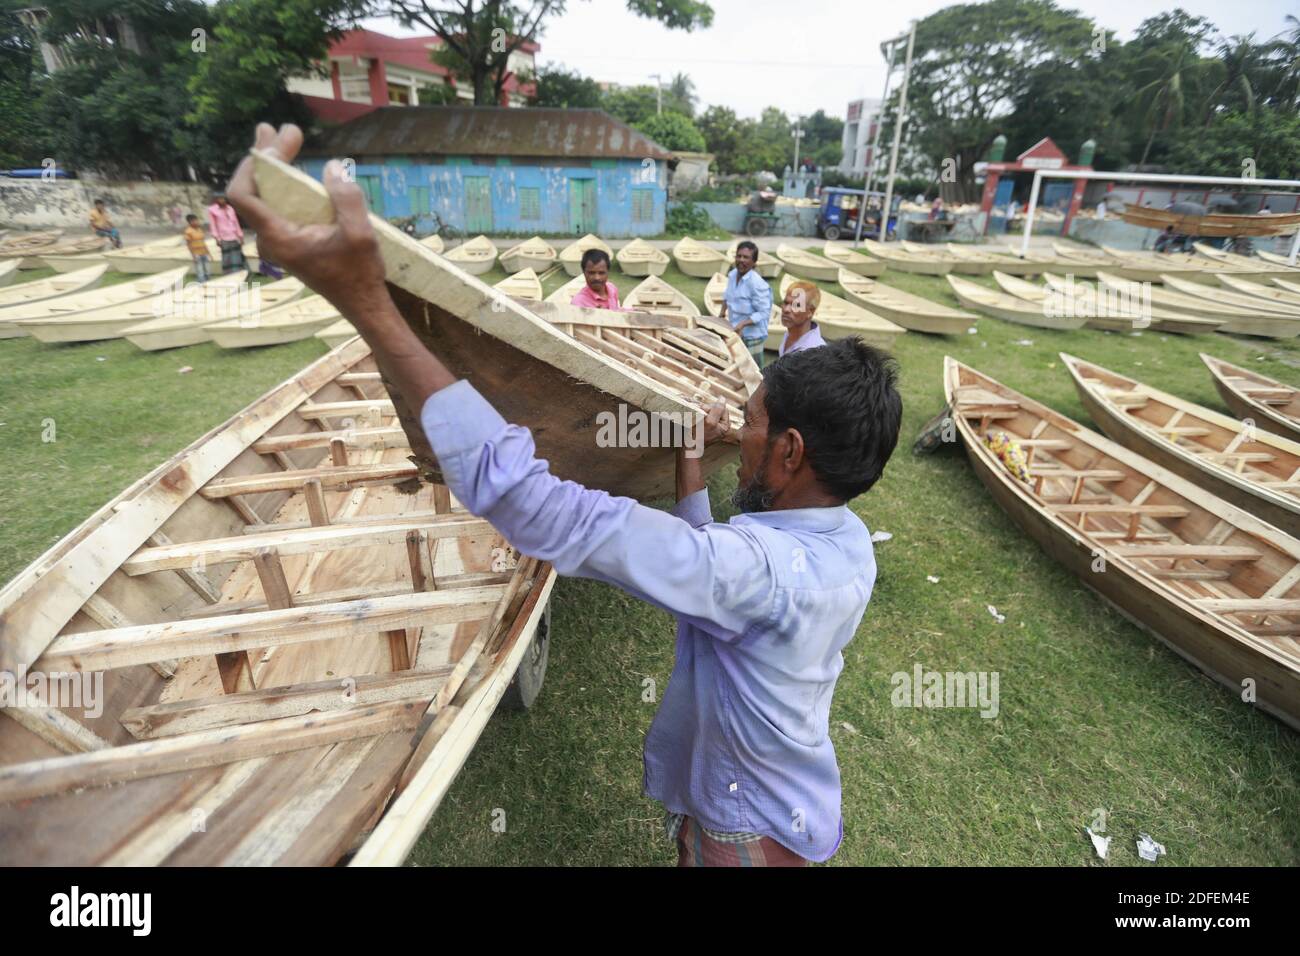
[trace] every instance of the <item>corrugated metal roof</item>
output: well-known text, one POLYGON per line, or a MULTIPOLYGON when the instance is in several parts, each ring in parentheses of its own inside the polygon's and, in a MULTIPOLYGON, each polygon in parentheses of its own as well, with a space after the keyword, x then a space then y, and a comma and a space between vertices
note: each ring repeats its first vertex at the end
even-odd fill
POLYGON ((599 109, 578 109, 445 106, 386 106, 321 134, 303 147, 303 156, 351 157, 393 155, 516 156, 600 158, 669 159, 670 153, 643 134, 599 109))

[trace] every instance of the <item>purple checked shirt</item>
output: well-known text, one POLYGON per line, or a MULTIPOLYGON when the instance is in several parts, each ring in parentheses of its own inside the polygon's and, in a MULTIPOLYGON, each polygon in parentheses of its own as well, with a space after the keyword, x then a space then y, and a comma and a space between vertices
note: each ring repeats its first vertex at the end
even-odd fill
POLYGON ((489 520, 521 553, 552 562, 559 573, 602 580, 673 614, 678 622, 675 667, 644 744, 644 790, 671 812, 687 814, 712 831, 762 833, 813 862, 832 857, 842 838, 840 777, 828 725, 832 692, 843 665, 841 650, 852 639, 866 609, 877 572, 868 528, 846 506, 793 509, 738 515, 725 524, 712 522, 706 490, 685 498, 669 513, 551 476, 527 429, 507 423, 466 380, 432 394, 422 410, 422 424, 451 491, 470 512, 489 520))

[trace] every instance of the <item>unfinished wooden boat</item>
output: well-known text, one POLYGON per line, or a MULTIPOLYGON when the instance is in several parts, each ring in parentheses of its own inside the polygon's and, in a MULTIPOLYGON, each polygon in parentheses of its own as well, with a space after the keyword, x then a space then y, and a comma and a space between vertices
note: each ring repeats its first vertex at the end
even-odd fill
POLYGON ((542 272, 554 265, 558 254, 552 246, 539 236, 535 236, 510 248, 501 254, 498 261, 503 269, 509 273, 515 273, 527 269, 542 272))
POLYGON ((823 248, 824 256, 843 269, 860 276, 875 277, 882 275, 887 267, 884 261, 857 251, 847 244, 827 240, 823 248))
POLYGON ((606 253, 612 262, 614 257, 612 249, 600 238, 592 234, 587 234, 564 248, 559 255, 559 260, 568 275, 576 277, 582 275, 581 262, 582 257, 589 249, 598 249, 606 253))
POLYGON ((359 338, 322 358, 132 485, 0 591, 0 667, 14 672, 102 674, 101 714, 50 696, 6 709, 0 723, 0 863, 29 865, 330 865, 374 827, 353 862, 400 863, 520 665, 545 612, 554 575, 549 566, 516 555, 488 523, 459 510, 443 486, 408 487, 416 471, 366 346, 359 338))
POLYGON ((662 276, 668 267, 670 260, 668 254, 639 238, 634 238, 622 247, 617 253, 616 258, 619 268, 624 274, 635 277, 662 276))
POLYGON ((1287 268, 1254 256, 1248 256, 1228 252, 1201 242, 1193 242, 1195 253, 1205 258, 1232 266, 1236 275, 1245 278, 1264 278, 1269 276, 1286 274, 1293 271, 1287 268))
MULTIPOLYGON (((760 276, 766 279, 771 279, 779 277, 783 269, 782 262, 774 256, 760 249, 758 253, 758 260, 754 268, 760 276)), ((736 253, 741 240, 737 239, 731 243, 726 253, 726 263, 721 269, 724 273, 729 272, 734 265, 736 253)))
POLYGON ((1217 277, 1219 282, 1228 290, 1273 304, 1277 304, 1300 310, 1300 291, 1291 292, 1282 287, 1269 284, 1268 285, 1235 276, 1222 275, 1217 277))
POLYGON ((491 270, 497 261, 497 248, 487 236, 479 235, 444 254, 445 258, 454 263, 465 272, 471 275, 481 275, 491 270))
POLYGON ((946 279, 954 294, 963 305, 978 312, 1018 324, 1048 329, 1063 330, 1081 328, 1086 321, 1086 315, 1048 314, 1049 310, 1042 304, 1032 303, 953 275, 946 275, 946 279))
POLYGON ((964 249, 958 250, 953 244, 933 245, 901 240, 898 247, 905 252, 925 258, 936 259, 949 262, 951 273, 963 275, 988 275, 998 264, 998 258, 987 252, 964 249))
POLYGON ((1283 290, 1296 294, 1300 294, 1300 281, 1292 281, 1279 277, 1273 277, 1271 280, 1275 286, 1283 290))
MULTIPOLYGON (((418 337, 458 376, 468 379, 509 421, 533 429, 539 456, 548 460, 554 474, 620 495, 656 499, 675 490, 675 453, 671 447, 601 447, 597 441, 601 411, 618 417, 621 409, 668 417, 658 420, 689 422, 710 403, 700 396, 719 393, 731 406, 733 422, 741 418, 738 404, 726 391, 737 378, 747 389, 734 394, 747 397, 760 374, 738 336, 723 324, 691 317, 632 316, 550 303, 522 304, 481 282, 375 216, 371 217, 395 302, 418 337)), ((322 185, 302 172, 255 150, 254 170, 262 200, 295 223, 330 222, 334 210, 322 185)), ((391 385, 389 390, 422 476, 432 479, 440 473, 415 409, 391 385)), ((701 464, 706 474, 735 459, 735 446, 719 443, 706 448, 701 464)))
POLYGON ((696 316, 700 315, 700 309, 687 295, 660 278, 650 275, 624 296, 621 304, 626 308, 643 310, 658 314, 670 314, 696 316))
POLYGON ((1289 270, 1296 271, 1300 271, 1300 262, 1296 263, 1292 263, 1289 256, 1285 256, 1263 250, 1256 250, 1255 255, 1267 263, 1274 265, 1282 266, 1289 270))
POLYGON ((535 271, 531 268, 526 268, 494 284, 494 287, 513 297, 535 301, 541 301, 543 289, 540 279, 535 271))
POLYGON ((0 241, 0 260, 14 259, 22 260, 36 250, 50 247, 56 243, 63 234, 63 229, 56 229, 27 233, 20 233, 0 241))
POLYGON ((179 279, 169 284, 154 284, 148 295, 111 306, 63 315, 21 320, 16 323, 22 331, 45 343, 70 343, 119 338, 129 329, 141 324, 161 319, 173 325, 191 322, 189 316, 206 316, 214 313, 216 302, 245 304, 252 301, 245 285, 248 272, 240 271, 202 285, 197 284, 183 285, 179 279))
POLYGON ((353 325, 345 319, 341 319, 336 322, 317 332, 314 337, 333 349, 359 334, 353 325))
POLYGON ((67 255, 72 256, 90 254, 108 247, 108 240, 100 237, 90 237, 74 240, 63 240, 41 245, 33 249, 25 256, 18 260, 20 270, 30 270, 48 267, 43 256, 50 255, 56 256, 67 255))
POLYGON ((199 344, 211 340, 210 326, 222 322, 239 321, 255 324, 259 317, 300 298, 307 291, 301 281, 291 277, 254 286, 233 282, 223 289, 221 285, 226 276, 203 285, 192 285, 186 288, 186 295, 177 297, 157 310, 158 317, 126 328, 121 334, 131 343, 146 351, 157 351, 199 344))
POLYGON ((1172 275, 1197 282, 1214 283, 1213 274, 1222 270, 1221 265, 1202 259, 1204 266, 1177 258, 1177 254, 1119 250, 1102 245, 1102 249, 1116 261, 1118 273, 1123 277, 1138 281, 1163 282, 1162 275, 1172 275))
POLYGON ((1300 444, 1168 394, 1130 378, 1063 353, 1061 357, 1073 379, 1081 401, 1092 418, 1107 436, 1179 475, 1292 535, 1300 531, 1300 444))
MULTIPOLYGON (((854 303, 834 295, 822 289, 819 303, 813 318, 827 342, 856 335, 869 344, 882 349, 892 349, 896 341, 906 330, 902 327, 854 303)), ((786 332, 779 321, 770 325, 765 348, 778 350, 786 332)), ((787 272, 781 280, 777 301, 784 302, 791 285, 799 280, 787 272)))
POLYGON ((1248 310, 1255 310, 1272 315, 1284 316, 1300 320, 1300 307, 1281 301, 1266 301, 1250 295, 1227 288, 1190 282, 1173 275, 1165 275, 1164 284, 1169 290, 1204 299, 1210 302, 1248 310))
POLYGON ((783 243, 777 247, 776 256, 782 263, 786 274, 806 279, 826 281, 834 281, 841 266, 836 262, 803 249, 783 243))
POLYGON ((10 260, 8 261, 0 262, 0 286, 4 286, 8 284, 16 278, 18 274, 18 265, 17 260, 10 260))
MULTIPOLYGON (((1050 274, 1061 275, 1072 275, 1083 278, 1094 278, 1099 267, 1098 262, 1076 257, 1059 251, 1048 252, 1041 248, 1036 248, 1031 258, 1034 263, 1040 267, 1039 272, 1044 275, 1050 274)), ((1005 254, 1010 257, 1023 260, 1019 246, 1013 244, 1008 246, 1005 254)), ((1005 269, 1001 269, 1009 274, 1014 274, 1005 269)), ((1069 248, 1061 246, 1056 248, 1069 248)))
POLYGON ((849 300, 875 314, 908 330, 937 334, 963 334, 977 322, 978 316, 948 307, 923 297, 907 293, 875 280, 842 269, 838 277, 839 283, 849 300))
POLYGON ((1247 678, 1256 689, 1254 705, 1300 730, 1300 626, 1294 619, 1300 611, 1300 543, 1243 510, 952 358, 945 358, 944 389, 955 423, 976 475, 1015 524, 1049 554, 1125 615, 1239 697, 1247 678), (1029 483, 1014 477, 983 441, 990 431, 1002 431, 1022 445, 1028 459, 1029 483))
POLYGON ((1270 214, 1220 214, 1190 215, 1129 204, 1117 214, 1127 223, 1162 231, 1171 227, 1179 235, 1214 237, 1263 237, 1281 235, 1294 231, 1300 223, 1300 213, 1270 214))
POLYGON ((951 272, 961 274, 963 264, 973 264, 982 269, 989 267, 983 274, 990 274, 994 270, 1013 276, 1037 276, 1049 271, 1048 267, 1049 261, 1041 259, 1037 256, 1027 257, 1000 252, 969 248, 950 242, 945 244, 946 250, 957 260, 951 272))
MULTIPOLYGON (((45 254, 41 257, 44 264, 58 272, 69 272, 109 261, 104 257, 107 252, 113 251, 106 246, 97 252, 68 255, 45 254)), ((148 249, 155 252, 171 252, 181 246, 185 237, 178 235, 144 244, 125 248, 140 250, 148 249)))
POLYGON ((953 257, 944 258, 934 255, 922 255, 906 251, 896 244, 889 244, 863 239, 862 245, 871 255, 884 261, 888 268, 908 273, 939 276, 948 274, 953 269, 953 257))
POLYGON ((1293 441, 1300 441, 1300 390, 1260 373, 1203 353, 1199 356, 1209 370, 1219 394, 1227 407, 1240 419, 1253 421, 1257 426, 1293 441))
POLYGON ((436 233, 419 240, 420 244, 434 252, 440 254, 444 252, 445 247, 445 243, 442 237, 436 233))
POLYGON ((687 275, 706 279, 717 271, 722 271, 728 268, 728 263, 723 253, 688 236, 683 238, 673 247, 672 254, 678 269, 687 275))
POLYGON ((1196 316, 1152 305, 1150 301, 1151 286, 1132 283, 1125 289, 1078 281, 1074 277, 1044 274, 1045 284, 1057 294, 1059 302, 1074 303, 1073 308, 1082 308, 1089 317, 1085 324, 1089 327, 1116 332, 1126 332, 1149 327, 1158 332, 1191 335, 1216 332, 1224 325, 1225 319, 1196 316))
POLYGON ((107 268, 104 263, 74 273, 52 276, 45 279, 14 284, 0 289, 0 338, 19 337, 26 334, 14 323, 25 316, 30 305, 46 300, 89 290, 98 286, 107 268))
POLYGON ((314 295, 253 315, 246 314, 240 317, 207 325, 205 330, 209 338, 220 347, 228 349, 259 347, 289 343, 312 337, 318 332, 339 321, 341 317, 336 307, 321 296, 314 295))
POLYGON ((586 285, 586 277, 579 273, 543 299, 547 302, 570 305, 574 296, 578 294, 586 285))
MULTIPOLYGON (((1149 295, 1153 306, 1191 316, 1221 320, 1220 332, 1277 338, 1290 338, 1300 334, 1293 319, 1264 312, 1217 303, 1199 296, 1190 295, 1160 286, 1151 285, 1141 290, 1141 295, 1149 295)), ((1100 269, 1097 276, 1099 285, 1129 295, 1133 294, 1134 283, 1100 269)))
MULTIPOLYGON (((60 318, 98 310, 148 297, 173 288, 177 282, 184 282, 185 270, 180 269, 121 282, 105 287, 94 287, 85 291, 44 299, 37 302, 10 307, 0 312, 0 317, 13 316, 8 321, 15 325, 21 322, 60 318)), ((19 325, 20 334, 28 334, 19 325)))

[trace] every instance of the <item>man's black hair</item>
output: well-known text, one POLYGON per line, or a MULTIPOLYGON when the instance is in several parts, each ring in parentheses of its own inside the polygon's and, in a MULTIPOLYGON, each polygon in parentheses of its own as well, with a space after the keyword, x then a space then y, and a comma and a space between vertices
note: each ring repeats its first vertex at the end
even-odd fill
POLYGON ((94 200, 94 204, 102 204, 106 205, 106 200, 102 198, 98 198, 94 200))
POLYGON ((187 214, 185 218, 187 222, 192 221, 197 221, 198 219, 196 214, 187 214))
POLYGON ((791 427, 800 432, 812 470, 826 491, 846 501, 868 490, 880 477, 897 443, 901 424, 902 400, 897 388, 898 365, 891 356, 853 336, 818 347, 791 352, 763 369, 769 438, 791 427))
POLYGON ((603 261, 609 268, 610 264, 610 257, 607 253, 600 249, 593 248, 586 250, 583 254, 581 261, 581 267, 585 272, 585 268, 590 264, 603 261))
POLYGON ((737 252, 741 249, 747 249, 751 251, 753 258, 756 264, 760 253, 757 246, 754 242, 747 240, 743 240, 737 244, 737 252))

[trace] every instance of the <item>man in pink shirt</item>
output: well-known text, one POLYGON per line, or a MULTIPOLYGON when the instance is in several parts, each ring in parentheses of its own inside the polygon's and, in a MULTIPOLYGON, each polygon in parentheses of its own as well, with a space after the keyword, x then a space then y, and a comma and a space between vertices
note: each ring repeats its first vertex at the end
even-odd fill
POLYGON ((629 311, 620 305, 617 287, 608 280, 610 261, 608 254, 598 249, 589 249, 583 255, 581 265, 586 284, 571 300, 572 305, 583 307, 617 311, 629 311))
POLYGON ((242 251, 244 234, 236 213, 223 193, 216 193, 213 204, 207 208, 211 236, 218 242, 222 257, 222 272, 226 273, 248 267, 242 251))

